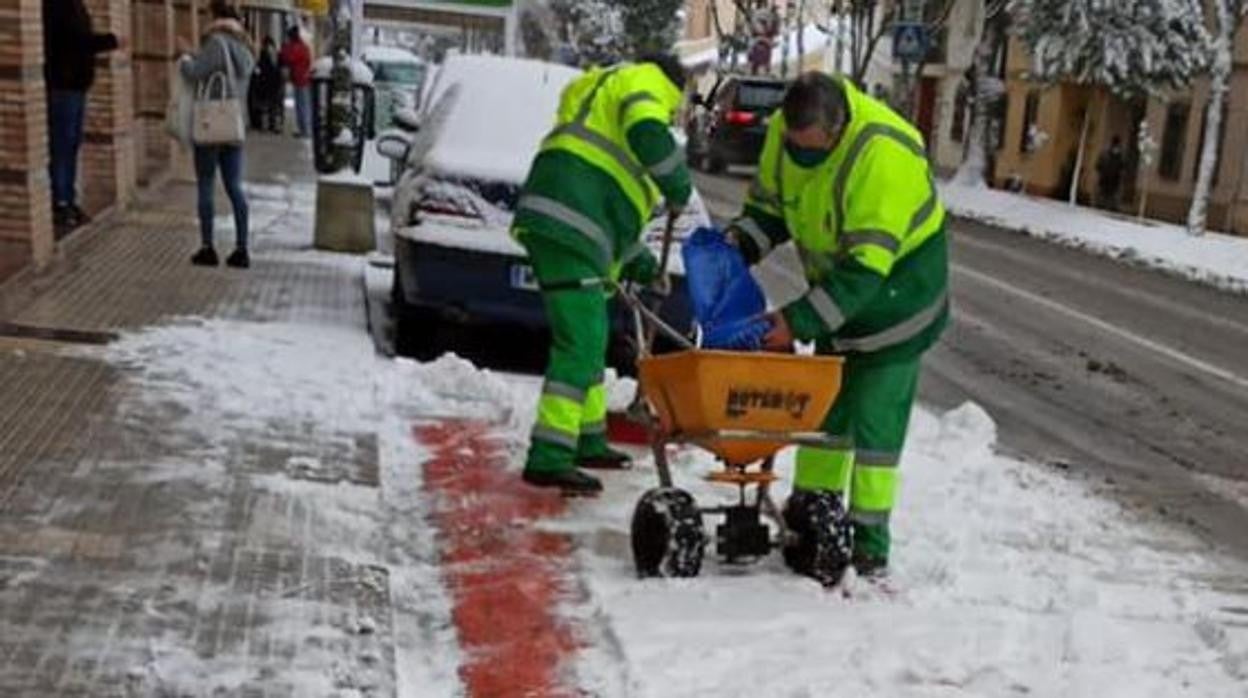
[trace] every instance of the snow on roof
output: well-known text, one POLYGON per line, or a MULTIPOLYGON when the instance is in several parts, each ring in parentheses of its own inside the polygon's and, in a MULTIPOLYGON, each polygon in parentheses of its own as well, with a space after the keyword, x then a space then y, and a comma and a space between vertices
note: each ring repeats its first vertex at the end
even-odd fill
MULTIPOLYGON (((353 64, 353 82, 358 85, 372 85, 374 81, 373 71, 362 61, 357 59, 353 64)), ((333 66, 333 58, 328 55, 317 60, 313 65, 312 74, 314 78, 327 79, 331 77, 333 66)))
POLYGON ((376 62, 397 63, 421 65, 426 62, 409 50, 397 47, 373 45, 362 48, 361 57, 366 62, 376 62))
POLYGON ((531 60, 479 55, 449 57, 431 82, 424 101, 426 117, 445 96, 453 100, 440 124, 433 146, 425 158, 425 165, 434 171, 491 180, 519 183, 523 181, 541 141, 553 126, 562 88, 581 72, 571 67, 531 60))

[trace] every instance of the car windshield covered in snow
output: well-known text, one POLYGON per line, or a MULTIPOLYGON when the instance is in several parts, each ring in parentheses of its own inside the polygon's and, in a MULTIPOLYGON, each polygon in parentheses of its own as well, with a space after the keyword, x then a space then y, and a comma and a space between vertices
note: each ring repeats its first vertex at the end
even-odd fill
POLYGON ((486 56, 454 56, 428 77, 420 115, 422 129, 413 146, 407 173, 400 194, 408 214, 405 225, 433 216, 446 216, 464 221, 475 220, 494 226, 508 226, 532 160, 548 130, 562 88, 580 72, 569 67, 528 60, 504 59, 486 56))

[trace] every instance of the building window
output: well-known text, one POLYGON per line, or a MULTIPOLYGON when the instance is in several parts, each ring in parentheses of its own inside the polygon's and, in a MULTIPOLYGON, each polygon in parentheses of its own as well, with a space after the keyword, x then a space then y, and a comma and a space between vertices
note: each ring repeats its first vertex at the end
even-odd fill
POLYGON ((1163 179, 1176 181, 1180 178, 1190 107, 1189 103, 1181 102, 1168 104, 1165 118, 1158 172, 1163 179))
POLYGON ((1019 143, 1019 153, 1029 153, 1031 149, 1030 137, 1037 120, 1040 97, 1039 92, 1033 90, 1028 93, 1026 98, 1022 128, 1019 143))
MULTIPOLYGON (((1222 106, 1222 116, 1219 127, 1219 148, 1215 155, 1214 167, 1212 179, 1213 186, 1217 184, 1219 180, 1222 150, 1225 143, 1225 136, 1229 113, 1229 100, 1224 99, 1222 106)), ((1192 171, 1192 178, 1194 182, 1199 176, 1200 164, 1205 146, 1206 130, 1206 121, 1208 117, 1208 103, 1202 111, 1200 126, 1200 133, 1197 147, 1194 153, 1194 161, 1192 171)))

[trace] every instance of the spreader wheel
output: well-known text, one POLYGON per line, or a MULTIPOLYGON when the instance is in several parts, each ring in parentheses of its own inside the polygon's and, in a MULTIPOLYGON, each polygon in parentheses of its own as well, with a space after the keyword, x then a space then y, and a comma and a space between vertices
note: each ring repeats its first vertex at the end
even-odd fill
POLYGON ((632 520, 631 537, 635 566, 640 577, 696 577, 700 571, 706 542, 701 513, 693 497, 685 491, 675 488, 656 488, 647 492, 637 503, 632 520))

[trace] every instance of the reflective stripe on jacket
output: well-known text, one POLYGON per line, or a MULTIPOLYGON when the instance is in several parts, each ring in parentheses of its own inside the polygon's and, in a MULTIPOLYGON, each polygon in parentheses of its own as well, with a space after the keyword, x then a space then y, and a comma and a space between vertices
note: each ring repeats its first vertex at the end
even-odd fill
POLYGON ((652 63, 593 69, 566 86, 562 95, 554 129, 546 136, 519 202, 516 228, 526 235, 579 236, 580 240, 559 240, 584 250, 604 272, 618 267, 635 247, 639 236, 663 195, 655 179, 662 179, 685 167, 684 155, 673 140, 647 165, 629 142, 630 131, 641 124, 659 128, 664 139, 671 135, 666 131, 683 93, 652 63))

